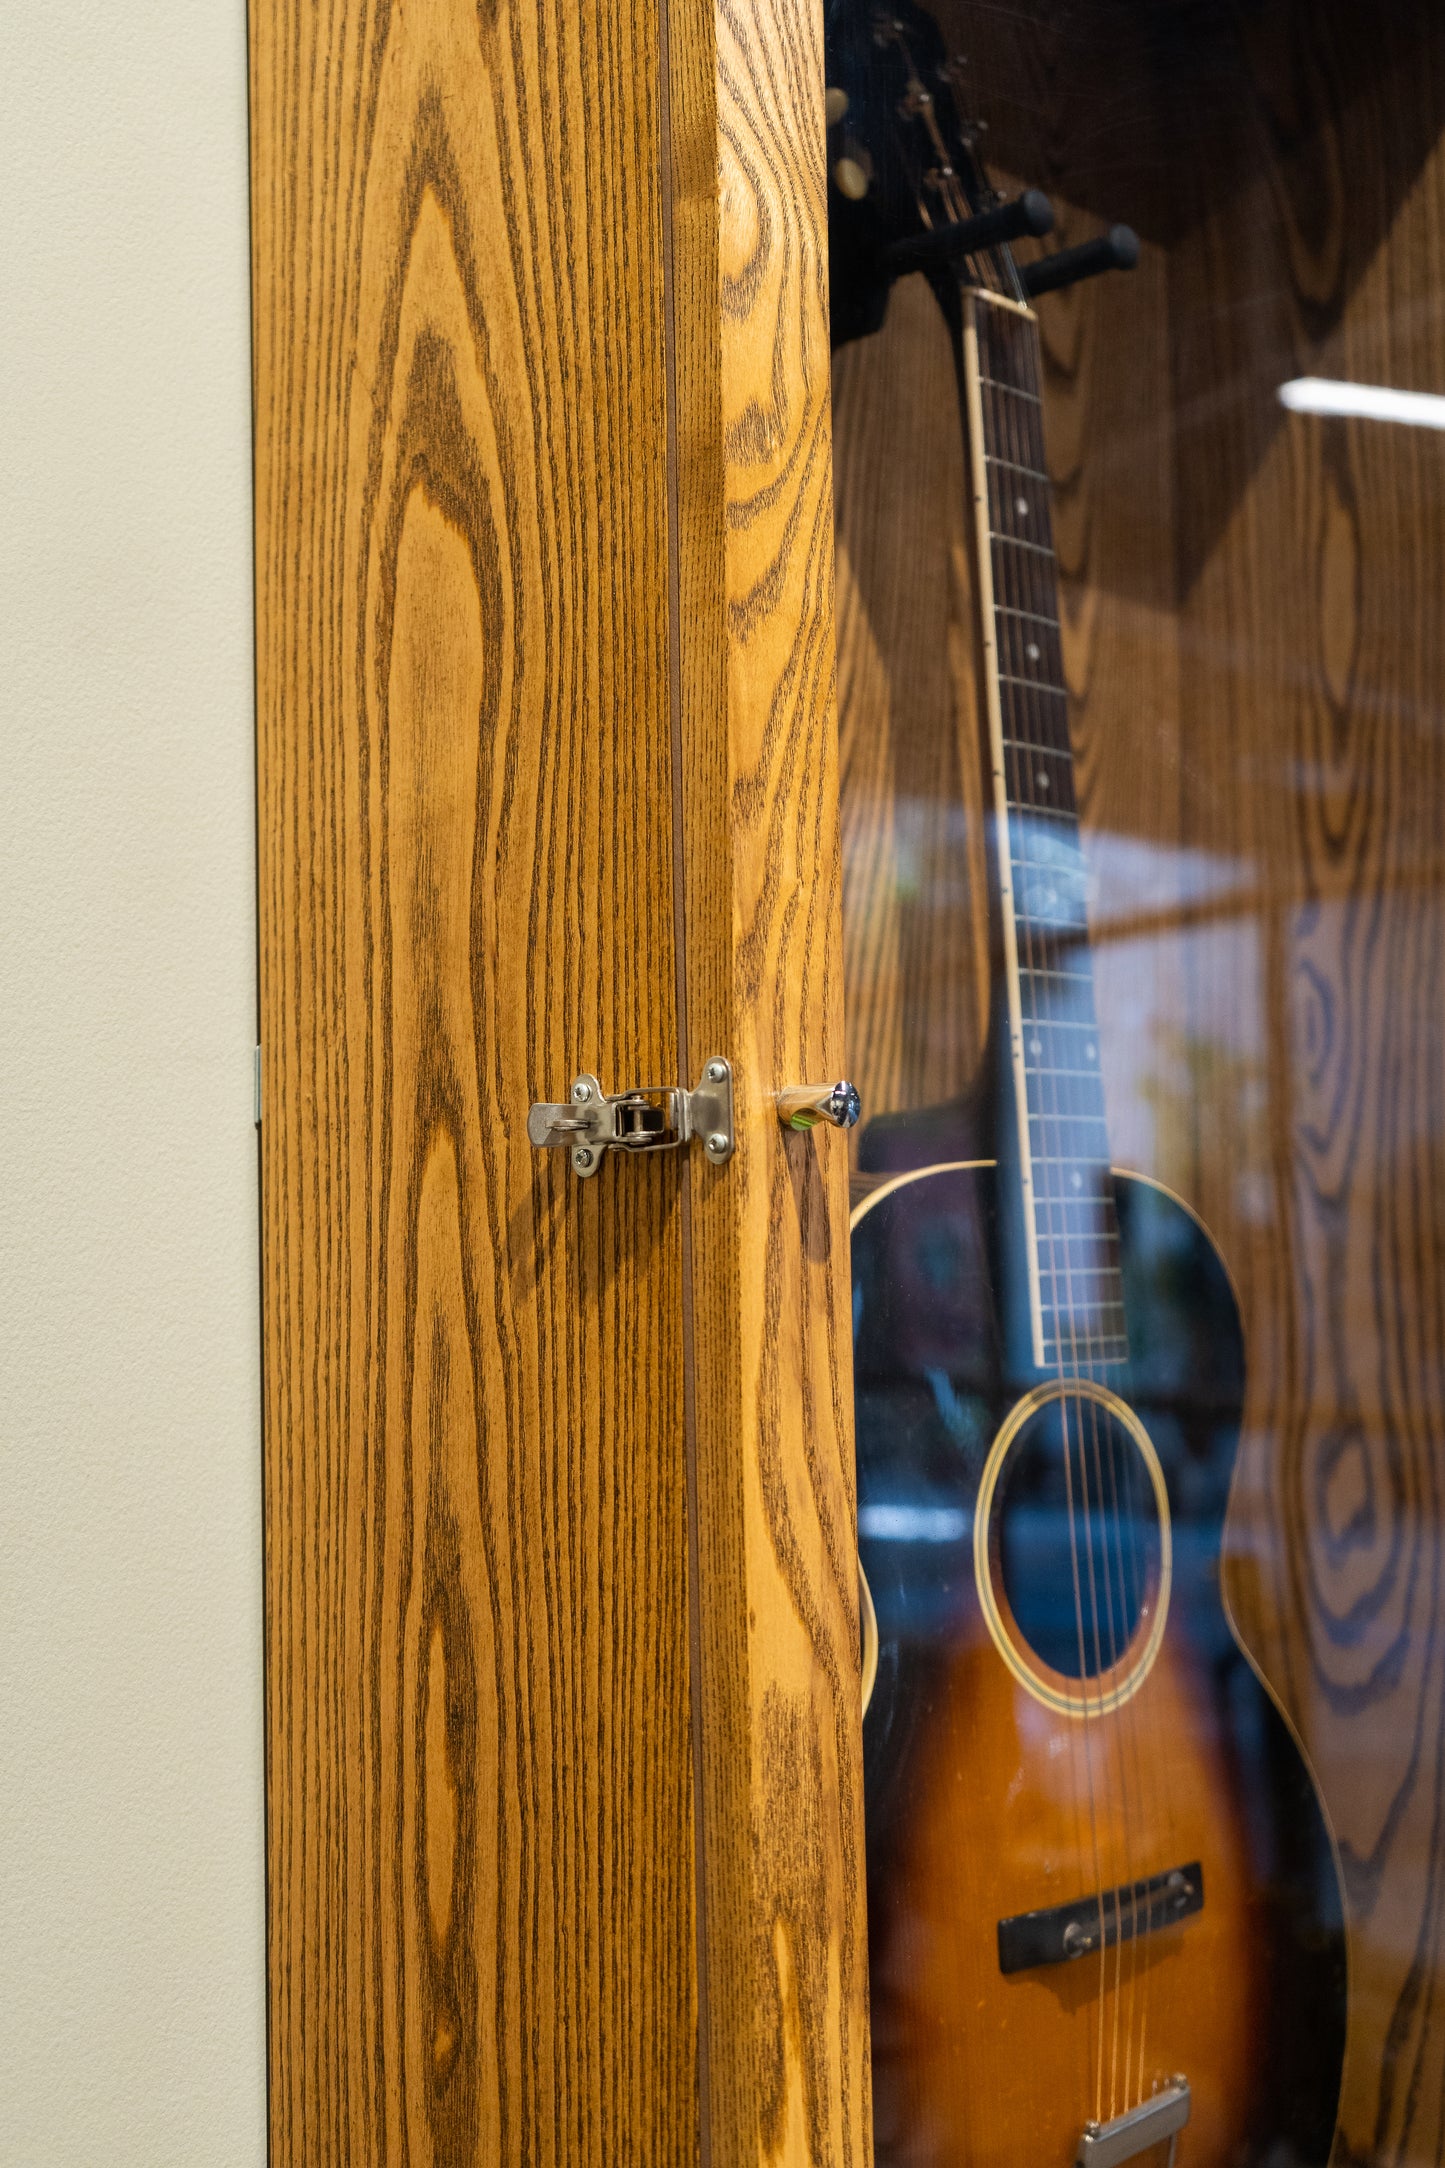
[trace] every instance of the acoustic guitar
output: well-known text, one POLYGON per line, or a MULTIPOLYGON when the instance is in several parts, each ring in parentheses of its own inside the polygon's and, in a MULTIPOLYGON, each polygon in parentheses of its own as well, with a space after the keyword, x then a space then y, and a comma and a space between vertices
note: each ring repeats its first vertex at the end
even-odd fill
POLYGON ((834 0, 828 28, 834 342, 876 330, 896 277, 929 278, 953 339, 971 492, 997 1017, 980 1081, 950 1105, 870 1122, 852 1234, 860 1551, 877 1618, 879 1667, 864 1730, 877 2158, 881 2168, 1110 2168, 1145 2155, 1186 2168, 1322 2168, 1331 2148, 1342 2063, 1346 1988, 1339 1866, 1312 1777, 1296 1739, 1231 1623, 1221 1573, 1245 1373, 1240 1316, 1224 1262, 1189 1206, 1156 1183, 1110 1166, 1053 543, 1035 296, 1132 256, 1127 231, 1021 269, 1008 243, 1050 222, 1035 191, 1008 202, 987 184, 938 27, 920 9, 834 0))

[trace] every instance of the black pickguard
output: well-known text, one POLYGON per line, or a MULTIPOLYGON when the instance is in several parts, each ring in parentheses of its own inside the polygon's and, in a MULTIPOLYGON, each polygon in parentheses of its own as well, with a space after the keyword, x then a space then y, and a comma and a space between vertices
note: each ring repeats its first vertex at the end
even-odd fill
MULTIPOLYGON (((972 1504, 988 1448, 1009 1407, 1034 1383, 1017 1231, 998 1207, 1013 1186, 990 1164, 926 1172, 875 1198, 856 1218, 852 1244, 860 1550, 879 1618, 880 1674, 864 1732, 870 1911, 877 1923, 890 1903, 889 1866, 899 1856, 914 1750, 929 1728, 960 1607, 972 1599, 972 1504)), ((1222 1607, 1219 1566, 1243 1401, 1244 1350, 1237 1304, 1219 1256, 1203 1228, 1174 1197, 1144 1180, 1115 1177, 1130 1344, 1128 1365, 1111 1367, 1106 1381, 1144 1421, 1166 1476, 1173 1528, 1175 1581, 1169 1620, 1214 1686, 1221 1734, 1234 1761, 1254 1872, 1268 1908, 1277 2037, 1268 2044, 1269 2079, 1248 2158, 1251 2168, 1322 2168, 1333 2136, 1344 2044, 1345 1966, 1341 1897, 1332 1847, 1312 1780, 1292 1736, 1238 1645, 1222 1607)), ((873 1160, 888 1158, 886 1125, 879 1125, 873 1160)), ((907 1155, 917 1166, 920 1138, 912 1126, 907 1155)))

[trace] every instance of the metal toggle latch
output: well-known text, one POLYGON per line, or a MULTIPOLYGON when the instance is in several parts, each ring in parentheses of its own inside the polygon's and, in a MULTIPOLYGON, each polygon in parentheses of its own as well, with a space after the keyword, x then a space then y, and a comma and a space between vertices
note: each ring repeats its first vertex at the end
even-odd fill
POLYGON ((574 1170, 585 1179, 597 1171, 607 1150, 638 1153, 673 1149, 700 1135, 707 1158, 719 1166, 731 1156, 734 1144, 731 1064, 716 1056, 705 1064, 702 1080, 691 1092, 683 1087, 641 1087, 619 1094, 605 1095, 596 1077, 585 1072, 574 1080, 568 1102, 532 1104, 527 1125, 529 1141, 538 1149, 569 1149, 574 1170))

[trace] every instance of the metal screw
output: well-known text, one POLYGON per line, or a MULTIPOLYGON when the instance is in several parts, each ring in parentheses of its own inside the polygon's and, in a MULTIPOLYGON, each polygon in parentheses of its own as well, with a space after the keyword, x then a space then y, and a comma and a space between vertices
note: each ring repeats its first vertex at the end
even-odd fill
POLYGON ((589 1171, 594 1163, 594 1152, 589 1148, 577 1148, 574 1154, 574 1163, 579 1171, 589 1171))
POLYGON ((713 1060, 707 1066, 707 1076, 714 1081, 723 1081, 727 1075, 727 1063, 721 1060, 713 1060))
POLYGON ((578 1101, 585 1101, 591 1097, 591 1087, 585 1079, 580 1079, 573 1085, 573 1098, 578 1101))
POLYGON ((713 1132, 706 1138, 706 1150, 715 1157, 726 1154, 729 1144, 729 1138, 723 1132, 713 1132))

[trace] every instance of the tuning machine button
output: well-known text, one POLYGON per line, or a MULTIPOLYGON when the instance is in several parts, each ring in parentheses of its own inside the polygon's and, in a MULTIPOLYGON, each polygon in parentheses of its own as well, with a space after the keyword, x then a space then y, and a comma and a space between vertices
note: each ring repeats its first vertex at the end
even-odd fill
POLYGON ((1116 223, 1102 236, 1073 248, 1042 257, 1021 271, 1020 276, 1026 294, 1030 299, 1109 271, 1134 269, 1139 261, 1140 245, 1137 234, 1128 226, 1116 223))

